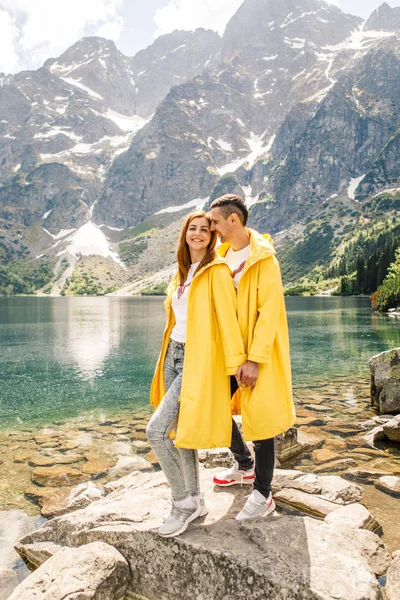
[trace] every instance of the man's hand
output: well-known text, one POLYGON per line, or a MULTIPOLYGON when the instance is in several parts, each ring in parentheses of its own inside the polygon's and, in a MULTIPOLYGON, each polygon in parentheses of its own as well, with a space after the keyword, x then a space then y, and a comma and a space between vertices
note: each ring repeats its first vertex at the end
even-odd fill
POLYGON ((258 363, 252 361, 248 361, 241 366, 240 366, 236 374, 236 379, 239 387, 243 385, 250 386, 253 390, 257 382, 259 367, 258 363))

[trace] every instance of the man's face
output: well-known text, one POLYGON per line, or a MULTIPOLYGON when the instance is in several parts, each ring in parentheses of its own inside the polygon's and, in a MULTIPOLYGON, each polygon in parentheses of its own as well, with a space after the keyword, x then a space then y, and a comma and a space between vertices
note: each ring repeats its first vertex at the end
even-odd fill
POLYGON ((231 238, 231 224, 229 218, 225 219, 222 212, 219 208, 214 208, 210 210, 209 216, 211 221, 211 225, 210 229, 217 232, 218 236, 222 243, 230 242, 231 238))

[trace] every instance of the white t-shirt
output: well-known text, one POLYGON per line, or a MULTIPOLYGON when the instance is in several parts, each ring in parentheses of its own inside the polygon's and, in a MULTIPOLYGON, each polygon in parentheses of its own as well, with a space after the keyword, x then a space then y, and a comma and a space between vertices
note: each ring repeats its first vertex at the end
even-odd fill
POLYGON ((242 275, 245 263, 249 255, 250 245, 249 244, 241 250, 235 251, 230 247, 226 254, 225 258, 228 264, 232 271, 232 274, 235 286, 237 288, 242 275))
POLYGON ((177 342, 184 343, 186 342, 186 330, 188 307, 189 288, 195 272, 200 262, 198 262, 191 265, 184 285, 177 288, 172 297, 172 307, 175 317, 176 323, 171 332, 171 339, 177 342))

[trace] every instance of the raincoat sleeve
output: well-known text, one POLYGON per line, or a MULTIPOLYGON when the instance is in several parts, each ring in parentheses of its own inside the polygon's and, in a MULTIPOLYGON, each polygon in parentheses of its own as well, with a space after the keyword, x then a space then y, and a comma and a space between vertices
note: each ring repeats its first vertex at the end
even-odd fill
POLYGON ((268 363, 270 359, 272 348, 279 325, 282 306, 284 302, 283 289, 279 264, 276 257, 272 256, 260 261, 260 268, 257 293, 258 311, 258 316, 254 330, 252 342, 249 349, 248 356, 248 360, 260 363, 268 363))
POLYGON ((246 360, 246 355, 244 350, 244 346, 237 318, 237 299, 234 284, 229 269, 225 264, 217 268, 213 267, 212 278, 212 296, 216 321, 222 345, 226 370, 228 375, 235 375, 238 369, 246 360))

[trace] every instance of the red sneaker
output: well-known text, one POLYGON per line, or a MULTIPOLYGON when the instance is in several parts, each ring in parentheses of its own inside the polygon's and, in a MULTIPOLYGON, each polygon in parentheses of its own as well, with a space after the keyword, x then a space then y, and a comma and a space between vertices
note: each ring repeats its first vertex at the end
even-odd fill
POLYGON ((254 467, 247 470, 242 470, 238 468, 238 464, 235 462, 234 466, 214 476, 213 479, 214 484, 222 487, 226 487, 234 485, 252 485, 254 482, 254 467))

